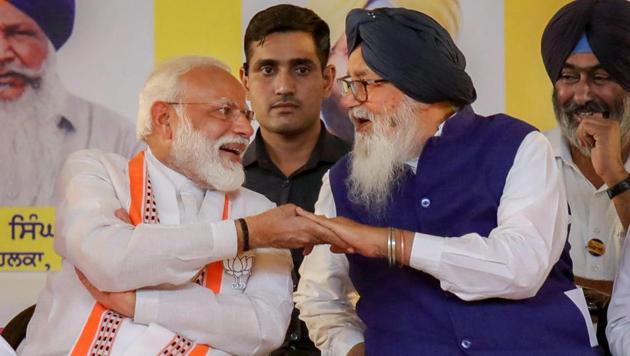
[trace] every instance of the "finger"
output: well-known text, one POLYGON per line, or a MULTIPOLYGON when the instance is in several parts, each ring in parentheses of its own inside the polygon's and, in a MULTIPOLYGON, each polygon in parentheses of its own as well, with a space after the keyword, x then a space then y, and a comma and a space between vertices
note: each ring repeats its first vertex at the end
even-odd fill
POLYGON ((129 224, 131 224, 131 221, 129 215, 125 209, 120 208, 115 211, 115 216, 119 219, 129 224))
POLYGON ((336 229, 340 227, 336 222, 323 216, 319 216, 309 212, 303 209, 298 207, 296 210, 299 215, 317 224, 313 228, 319 239, 324 243, 328 243, 332 245, 336 245, 345 250, 350 248, 350 245, 346 243, 343 239, 339 237, 336 229))
POLYGON ((79 269, 75 267, 75 272, 80 280, 85 286, 87 282, 88 284, 89 282, 86 277, 79 269))
POLYGON ((294 215, 296 215, 296 210, 297 206, 295 204, 289 203, 281 206, 283 210, 284 211, 289 214, 294 215))
POLYGON ((303 256, 309 255, 312 251, 314 247, 314 245, 310 244, 304 247, 302 252, 303 256))
POLYGON ((595 142, 594 138, 590 135, 586 134, 581 138, 581 145, 586 148, 591 148, 594 146, 595 142))
POLYGON ((330 251, 334 253, 355 253, 355 251, 353 247, 346 248, 335 245, 331 245, 330 247, 330 251))
POLYGON ((81 282, 94 299, 100 302, 104 301, 105 294, 92 285, 84 274, 77 269, 75 267, 75 270, 81 282))
POLYGON ((326 223, 330 221, 327 217, 316 215, 310 212, 298 207, 296 211, 298 215, 308 219, 323 226, 330 228, 335 225, 333 224, 335 223, 328 224, 326 223))
POLYGON ((576 136, 578 140, 578 143, 583 147, 587 148, 591 148, 594 143, 594 141, 592 137, 587 131, 586 124, 585 126, 582 122, 578 128, 576 132, 576 136))
POLYGON ((335 233, 334 231, 320 225, 315 225, 314 229, 314 233, 317 238, 322 242, 320 243, 326 243, 337 246, 341 248, 346 249, 350 248, 350 245, 335 233))

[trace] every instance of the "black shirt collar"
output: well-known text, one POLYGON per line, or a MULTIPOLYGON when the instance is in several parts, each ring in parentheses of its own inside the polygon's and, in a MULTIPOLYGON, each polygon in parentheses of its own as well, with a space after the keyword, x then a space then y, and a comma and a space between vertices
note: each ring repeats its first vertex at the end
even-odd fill
MULTIPOLYGON (((315 167, 319 162, 334 163, 351 148, 350 144, 331 134, 327 130, 323 122, 321 122, 321 127, 319 137, 314 149, 307 163, 299 171, 315 167)), ((277 169, 271 160, 265 146, 260 128, 256 134, 255 138, 248 148, 243 158, 243 166, 248 167, 256 162, 260 167, 268 169, 277 169)))

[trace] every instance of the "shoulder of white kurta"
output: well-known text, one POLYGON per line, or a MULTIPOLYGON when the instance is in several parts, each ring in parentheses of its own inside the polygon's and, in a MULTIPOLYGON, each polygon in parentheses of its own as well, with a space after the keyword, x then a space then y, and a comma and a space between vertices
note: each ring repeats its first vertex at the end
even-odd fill
POLYGON ((108 166, 114 166, 122 168, 126 166, 128 162, 128 159, 118 154, 104 151, 100 149, 83 149, 71 153, 66 160, 66 165, 85 164, 87 165, 92 164, 100 164, 108 166))
POLYGON ((99 149, 83 149, 71 153, 66 160, 60 173, 58 179, 58 184, 69 184, 74 178, 79 177, 92 176, 96 178, 110 180, 111 182, 121 180, 126 182, 128 159, 117 154, 103 151, 99 149))

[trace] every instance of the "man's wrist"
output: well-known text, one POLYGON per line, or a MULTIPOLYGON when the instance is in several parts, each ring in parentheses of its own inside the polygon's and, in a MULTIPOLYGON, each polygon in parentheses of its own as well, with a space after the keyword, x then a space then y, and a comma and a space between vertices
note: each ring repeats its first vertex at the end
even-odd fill
POLYGON ((236 220, 234 220, 234 224, 236 232, 237 246, 237 254, 242 251, 243 251, 243 232, 242 232, 240 223, 236 220))
POLYGON ((602 178, 605 184, 610 188, 621 182, 626 179, 629 175, 629 173, 622 168, 618 170, 609 174, 602 175, 602 178))
POLYGON ((630 176, 626 172, 626 176, 624 178, 607 189, 607 193, 610 199, 612 199, 617 196, 629 190, 630 190, 630 176))
POLYGON ((238 249, 244 252, 250 250, 250 246, 249 233, 248 225, 245 219, 244 218, 240 218, 236 220, 240 228, 240 233, 241 231, 239 242, 241 242, 240 249, 238 249))

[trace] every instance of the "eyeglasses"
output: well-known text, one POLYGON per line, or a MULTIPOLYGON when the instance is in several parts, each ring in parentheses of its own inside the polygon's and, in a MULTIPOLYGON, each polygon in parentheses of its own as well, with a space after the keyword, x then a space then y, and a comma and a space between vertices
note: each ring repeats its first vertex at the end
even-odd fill
POLYGON ((390 81, 384 79, 364 80, 350 80, 350 76, 345 76, 336 80, 341 92, 344 96, 351 92, 353 96, 358 102, 362 103, 368 100, 368 85, 377 85, 381 83, 385 83, 390 81))
MULTIPOLYGON (((227 121, 236 122, 242 114, 250 123, 254 118, 254 112, 247 108, 243 109, 239 109, 232 105, 228 104, 224 104, 210 110, 211 113, 217 115, 223 120, 227 121)), ((165 102, 166 104, 173 105, 207 105, 211 106, 216 105, 211 103, 195 102, 165 102)))

